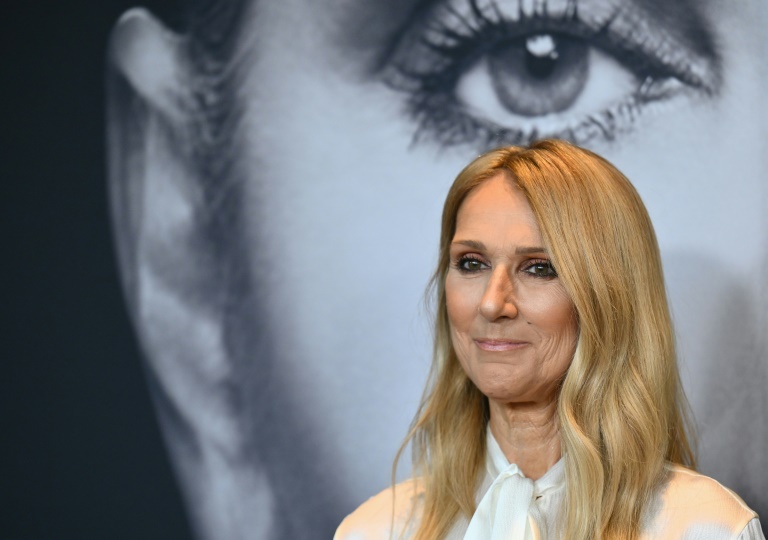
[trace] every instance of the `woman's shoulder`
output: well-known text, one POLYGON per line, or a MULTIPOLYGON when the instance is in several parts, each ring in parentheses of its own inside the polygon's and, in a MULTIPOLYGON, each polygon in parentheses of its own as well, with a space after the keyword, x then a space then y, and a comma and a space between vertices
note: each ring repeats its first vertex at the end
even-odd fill
POLYGON ((697 508, 704 512, 708 512, 715 509, 721 509, 729 515, 739 519, 747 521, 757 516, 736 493, 722 485, 717 480, 697 472, 676 464, 669 464, 668 469, 670 474, 667 489, 667 503, 677 508, 697 508))
POLYGON ((698 538, 697 532, 706 533, 706 538, 736 538, 757 515, 744 502, 738 495, 715 480, 700 473, 675 464, 669 464, 667 477, 660 491, 658 499, 651 506, 651 522, 647 530, 652 538, 698 538))
MULTIPOLYGON (((395 528, 395 539, 406 530, 412 521, 413 513, 416 511, 423 492, 422 484, 415 479, 410 479, 385 490, 370 498, 345 518, 339 526, 334 536, 334 540, 389 540, 393 524, 395 528)), ((407 534, 402 537, 407 538, 407 534)))

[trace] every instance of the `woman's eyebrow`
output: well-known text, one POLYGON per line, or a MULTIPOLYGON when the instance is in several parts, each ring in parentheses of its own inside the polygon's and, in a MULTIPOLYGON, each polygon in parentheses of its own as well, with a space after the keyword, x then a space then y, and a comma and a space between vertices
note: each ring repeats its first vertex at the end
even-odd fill
POLYGON ((515 253, 518 254, 546 253, 548 251, 544 247, 538 246, 531 246, 529 247, 523 246, 516 248, 515 253))
POLYGON ((468 240, 455 240, 451 242, 451 245, 461 245, 465 246, 482 251, 486 250, 485 244, 479 241, 466 239, 468 240))
MULTIPOLYGON (((469 247, 480 251, 484 251, 487 249, 484 243, 479 241, 468 239, 453 240, 450 245, 460 245, 469 247)), ((547 250, 541 246, 518 246, 515 250, 515 254, 547 253, 547 250)))

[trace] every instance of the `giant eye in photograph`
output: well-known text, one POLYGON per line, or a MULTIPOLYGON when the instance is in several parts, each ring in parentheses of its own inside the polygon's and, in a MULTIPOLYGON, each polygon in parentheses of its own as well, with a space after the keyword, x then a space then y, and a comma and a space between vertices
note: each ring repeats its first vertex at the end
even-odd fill
POLYGON ((595 140, 611 140, 633 128, 639 116, 655 105, 681 97, 712 94, 718 85, 718 62, 707 28, 694 14, 684 21, 657 11, 645 10, 635 2, 596 0, 528 3, 498 0, 451 0, 440 2, 409 25, 395 43, 382 71, 386 83, 406 96, 406 111, 416 124, 414 142, 429 141, 441 147, 470 144, 480 150, 507 144, 526 144, 541 137, 558 137, 582 144, 595 140))

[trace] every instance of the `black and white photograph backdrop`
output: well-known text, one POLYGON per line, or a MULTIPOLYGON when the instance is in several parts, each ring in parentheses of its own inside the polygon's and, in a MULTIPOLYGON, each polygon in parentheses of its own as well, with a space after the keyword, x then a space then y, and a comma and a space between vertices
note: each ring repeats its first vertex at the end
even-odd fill
POLYGON ((6 6, 3 146, 3 231, 6 235, 3 412, 5 426, 0 534, 5 538, 133 538, 262 539, 331 538, 340 519, 391 482, 392 462, 418 406, 431 358, 430 308, 426 289, 436 262, 441 206, 448 188, 464 164, 487 149, 549 137, 566 139, 605 155, 633 181, 649 210, 661 248, 685 388, 697 425, 700 470, 735 491, 767 521, 768 513, 768 7, 766 0, 388 0, 151 0, 145 3, 107 0, 6 6))

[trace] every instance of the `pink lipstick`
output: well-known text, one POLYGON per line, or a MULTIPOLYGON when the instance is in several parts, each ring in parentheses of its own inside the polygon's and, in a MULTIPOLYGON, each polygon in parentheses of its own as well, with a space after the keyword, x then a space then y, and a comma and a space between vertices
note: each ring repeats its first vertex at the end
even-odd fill
POLYGON ((513 340, 485 339, 474 339, 476 345, 482 350, 492 352, 516 350, 525 347, 528 343, 528 342, 513 340))

